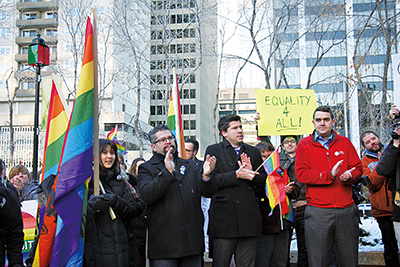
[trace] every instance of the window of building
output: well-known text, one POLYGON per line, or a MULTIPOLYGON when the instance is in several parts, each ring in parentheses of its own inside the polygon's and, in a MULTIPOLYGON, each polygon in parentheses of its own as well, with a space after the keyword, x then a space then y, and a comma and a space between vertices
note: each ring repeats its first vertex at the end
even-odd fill
POLYGON ((57 36, 58 34, 57 29, 46 29, 46 36, 57 36))
POLYGON ((190 125, 189 120, 184 120, 183 122, 183 126, 184 130, 189 130, 190 129, 190 125))
POLYGON ((150 115, 156 115, 156 110, 155 106, 150 106, 150 115))
POLYGON ((11 48, 10 46, 0 46, 0 54, 10 54, 11 48))
POLYGON ((69 61, 65 61, 64 63, 64 67, 67 69, 73 69, 74 67, 74 61, 70 60, 69 61))
POLYGON ((151 70, 155 70, 156 68, 156 63, 153 59, 150 63, 150 68, 151 70))
POLYGON ((0 20, 10 20, 11 18, 11 12, 1 11, 0 12, 0 20))
POLYGON ((176 15, 171 15, 170 20, 170 24, 176 24, 176 15))
POLYGON ((21 49, 21 53, 26 55, 27 53, 28 55, 28 47, 22 47, 21 49))
POLYGON ((192 23, 196 22, 196 18, 195 14, 190 14, 190 22, 192 23))
POLYGON ((196 105, 190 105, 190 114, 196 114, 196 105))
POLYGON ((189 14, 184 14, 183 18, 183 22, 185 23, 189 23, 189 14))
POLYGON ((196 128, 196 121, 194 120, 190 120, 190 128, 191 130, 195 130, 196 128))
POLYGON ((183 0, 183 8, 188 8, 189 6, 189 0, 183 0))
POLYGON ((164 54, 164 52, 163 45, 157 45, 157 54, 164 54))
POLYGON ((190 8, 195 8, 196 0, 189 0, 189 4, 190 8))
POLYGON ((24 19, 26 20, 37 19, 37 13, 35 12, 31 12, 33 13, 24 13, 23 18, 24 19))
POLYGON ((184 44, 184 53, 189 53, 189 44, 184 44))
POLYGON ((196 60, 197 59, 193 58, 191 59, 190 60, 190 68, 195 68, 196 66, 196 60))
POLYGON ((187 28, 183 30, 183 37, 185 38, 189 38, 189 29, 187 28))
POLYGON ((191 43, 190 46, 190 53, 195 53, 196 51, 196 44, 195 43, 191 43))
POLYGON ((195 38, 196 36, 196 29, 192 28, 190 30, 190 38, 195 38))
POLYGON ((46 18, 57 18, 58 16, 57 12, 46 12, 45 17, 46 18))
POLYGON ((183 31, 181 29, 179 30, 177 30, 177 36, 176 37, 180 39, 181 37, 182 39, 183 33, 182 35, 183 31))
POLYGON ((183 14, 178 14, 176 17, 176 23, 182 23, 183 20, 182 15, 183 14))
POLYGON ((164 115, 163 112, 163 106, 157 106, 157 115, 164 115))
POLYGON ((196 83, 196 78, 195 74, 191 74, 190 77, 190 83, 196 83))
POLYGON ((169 53, 174 54, 176 53, 176 45, 175 44, 171 44, 170 46, 170 50, 169 53))
POLYGON ((2 38, 6 37, 10 37, 11 35, 11 30, 9 29, 1 29, 1 37, 4 37, 2 38))
POLYGON ((151 30, 151 40, 156 40, 157 36, 157 32, 153 30, 152 32, 151 30))
POLYGON ((177 44, 177 51, 178 55, 180 53, 182 53, 182 44, 177 44))
POLYGON ((50 48, 50 53, 54 53, 52 54, 57 53, 57 46, 50 46, 49 50, 50 48))
POLYGON ((194 99, 195 97, 196 99, 196 89, 190 89, 190 98, 194 99))
POLYGON ((189 111, 189 105, 183 105, 183 114, 190 114, 189 111))
POLYGON ((35 89, 35 82, 31 81, 33 82, 24 82, 22 83, 20 88, 23 90, 35 89))
POLYGON ((36 30, 23 30, 22 33, 22 37, 35 37, 36 35, 36 30))
POLYGON ((156 54, 156 46, 152 45, 154 46, 151 46, 151 53, 152 55, 156 54))

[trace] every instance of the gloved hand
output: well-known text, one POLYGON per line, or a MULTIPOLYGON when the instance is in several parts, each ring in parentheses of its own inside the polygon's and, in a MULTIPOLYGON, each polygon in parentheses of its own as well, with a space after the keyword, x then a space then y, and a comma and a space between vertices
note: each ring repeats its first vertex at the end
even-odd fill
POLYGON ((98 196, 91 196, 88 201, 88 205, 97 212, 101 212, 108 211, 106 210, 110 207, 114 207, 115 206, 117 202, 117 198, 115 194, 107 193, 109 194, 106 194, 98 196))

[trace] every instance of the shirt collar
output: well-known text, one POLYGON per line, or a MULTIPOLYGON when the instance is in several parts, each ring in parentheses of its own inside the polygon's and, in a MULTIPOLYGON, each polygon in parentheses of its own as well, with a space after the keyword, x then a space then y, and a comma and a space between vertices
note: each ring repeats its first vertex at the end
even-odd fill
POLYGON ((333 130, 331 133, 328 139, 325 141, 323 137, 321 136, 315 131, 314 134, 314 139, 322 145, 327 149, 329 149, 329 146, 333 139, 333 130))

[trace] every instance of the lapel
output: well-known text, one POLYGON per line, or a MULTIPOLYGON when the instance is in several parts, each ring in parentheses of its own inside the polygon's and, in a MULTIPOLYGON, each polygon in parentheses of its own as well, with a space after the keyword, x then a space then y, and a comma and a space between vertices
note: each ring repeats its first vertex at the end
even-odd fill
MULTIPOLYGON (((227 155, 227 162, 232 163, 231 165, 232 165, 236 168, 238 168, 238 166, 237 162, 240 161, 240 156, 244 149, 244 144, 242 144, 239 154, 236 154, 236 152, 234 148, 232 146, 227 139, 224 138, 223 141, 223 145, 224 149, 226 149, 228 153, 226 153, 227 155)), ((225 154, 224 152, 223 154, 225 154)))

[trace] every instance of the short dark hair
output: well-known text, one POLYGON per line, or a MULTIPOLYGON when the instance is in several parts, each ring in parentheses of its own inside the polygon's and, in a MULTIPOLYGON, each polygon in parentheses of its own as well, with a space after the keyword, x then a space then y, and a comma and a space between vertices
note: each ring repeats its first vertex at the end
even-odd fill
POLYGON ((222 131, 226 132, 229 127, 230 122, 234 121, 238 121, 241 122, 241 117, 235 114, 229 114, 222 117, 221 117, 218 123, 218 129, 220 132, 221 133, 222 131))
POLYGON ((274 146, 272 144, 262 141, 257 144, 256 143, 256 148, 258 148, 261 153, 265 151, 266 150, 271 151, 271 152, 275 150, 274 146))
POLYGON ((193 145, 193 150, 198 151, 199 147, 199 143, 196 139, 192 138, 188 138, 190 139, 186 139, 185 142, 186 143, 192 143, 193 145))
POLYGON ((376 134, 377 133, 371 130, 368 130, 361 134, 360 139, 360 141, 363 147, 365 147, 365 142, 364 144, 363 138, 369 134, 373 134, 374 135, 378 138, 380 137, 376 134))
POLYGON ((332 121, 334 119, 334 115, 330 107, 328 106, 320 106, 316 108, 313 114, 313 119, 315 119, 315 113, 318 111, 322 112, 326 112, 330 113, 332 121))
POLYGON ((158 132, 167 130, 171 132, 172 136, 173 135, 171 130, 167 125, 163 124, 160 124, 156 126, 149 132, 149 138, 151 143, 153 144, 156 140, 155 141, 156 137, 155 134, 158 132))

